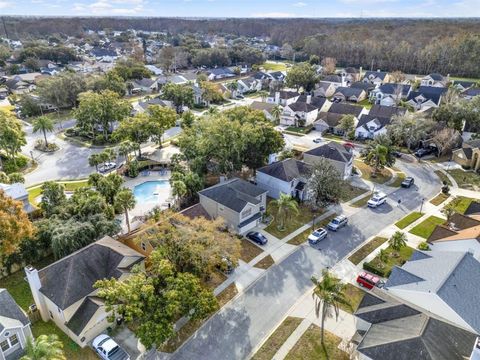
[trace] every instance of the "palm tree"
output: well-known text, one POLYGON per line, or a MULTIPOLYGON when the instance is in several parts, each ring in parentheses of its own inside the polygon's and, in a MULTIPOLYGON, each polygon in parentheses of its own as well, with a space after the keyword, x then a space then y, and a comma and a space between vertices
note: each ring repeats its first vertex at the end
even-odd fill
POLYGON ((63 351, 63 343, 59 341, 58 336, 53 334, 49 335, 41 334, 34 341, 30 336, 27 340, 25 350, 25 354, 20 360, 65 360, 66 358, 63 351))
POLYGON ((182 203, 181 202, 181 199, 187 195, 188 191, 187 187, 184 181, 182 180, 175 180, 171 182, 172 190, 172 194, 177 200, 178 204, 182 203))
POLYGON ((378 256, 379 256, 379 258, 382 262, 386 262, 388 259, 388 254, 387 250, 383 249, 381 249, 378 256))
POLYGON ((389 246, 393 249, 397 251, 402 250, 400 249, 406 246, 407 246, 407 239, 406 234, 400 231, 396 231, 391 237, 389 240, 389 246))
POLYGON ((219 110, 217 106, 212 106, 207 110, 207 114, 210 115, 217 115, 219 112, 219 110))
POLYGON ((128 165, 130 161, 129 156, 128 156, 133 149, 133 145, 132 142, 127 140, 121 143, 118 148, 118 153, 123 156, 124 156, 126 164, 128 165))
POLYGON ((324 324, 326 316, 329 314, 331 309, 333 309, 337 320, 339 313, 339 305, 350 305, 345 295, 345 289, 346 285, 341 283, 339 279, 329 273, 327 269, 322 270, 322 279, 320 280, 313 276, 311 279, 315 286, 312 295, 315 300, 315 313, 318 318, 321 314, 321 341, 323 346, 325 347, 324 342, 324 324))
POLYGON ((53 132, 54 128, 54 124, 52 120, 49 118, 45 116, 41 116, 39 117, 33 121, 33 132, 35 133, 39 131, 42 131, 44 136, 45 142, 45 146, 48 147, 48 145, 46 133, 49 132, 53 132))
POLYGON ((126 188, 124 188, 119 191, 115 197, 115 205, 123 209, 125 214, 126 221, 128 230, 128 233, 130 233, 130 226, 128 210, 134 209, 136 202, 135 198, 131 190, 126 188))
POLYGON ((102 161, 100 154, 91 154, 88 159, 89 165, 91 166, 95 166, 97 173, 98 171, 98 166, 102 161))
POLYGON ((273 107, 271 111, 271 114, 276 124, 279 124, 280 120, 280 116, 282 112, 281 106, 277 105, 273 107))
POLYGON ((389 150, 386 146, 378 144, 374 144, 369 147, 364 155, 364 159, 365 163, 373 167, 374 170, 373 175, 376 175, 380 169, 382 169, 388 162, 388 154, 389 150))
POLYGON ((277 215, 279 219, 278 230, 285 230, 285 221, 287 217, 292 213, 299 214, 298 204, 294 198, 289 195, 280 192, 280 197, 276 200, 271 201, 271 205, 277 209, 277 215))

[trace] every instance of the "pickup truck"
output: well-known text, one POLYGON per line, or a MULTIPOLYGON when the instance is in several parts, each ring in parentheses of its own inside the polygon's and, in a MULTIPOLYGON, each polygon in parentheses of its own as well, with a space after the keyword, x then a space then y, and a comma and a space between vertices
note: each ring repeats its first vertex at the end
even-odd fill
POLYGON ((101 334, 94 339, 92 343, 94 349, 101 359, 106 360, 130 360, 130 356, 126 352, 126 351, 119 346, 112 338, 105 334, 101 334))

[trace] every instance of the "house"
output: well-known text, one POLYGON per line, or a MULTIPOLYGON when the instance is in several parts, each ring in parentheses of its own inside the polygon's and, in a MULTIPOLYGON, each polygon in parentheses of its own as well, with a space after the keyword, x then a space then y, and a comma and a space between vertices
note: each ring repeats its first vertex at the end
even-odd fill
POLYGON ((376 70, 378 71, 366 71, 366 72, 362 80, 363 82, 372 84, 377 85, 381 85, 381 84, 389 82, 389 74, 380 70, 376 70))
POLYGON ((394 266, 390 276, 384 287, 391 295, 410 303, 474 333, 480 333, 480 313, 478 309, 478 300, 480 296, 480 263, 470 252, 450 251, 422 251, 416 250, 410 259, 402 267, 394 266))
POLYGON ((480 139, 475 139, 477 140, 472 140, 463 142, 462 147, 452 151, 452 160, 463 167, 471 169, 477 172, 480 168, 480 139))
POLYGON ((317 97, 323 97, 327 98, 332 97, 336 89, 336 87, 333 83, 329 82, 321 81, 317 84, 316 83, 316 88, 314 91, 314 96, 317 97))
POLYGON ((388 118, 391 118, 396 115, 401 116, 405 114, 407 110, 405 108, 401 107, 390 106, 378 105, 373 105, 369 111, 368 114, 370 115, 388 118))
POLYGON ((204 89, 199 86, 198 84, 195 84, 191 86, 193 90, 194 98, 194 104, 198 106, 202 106, 205 107, 209 106, 208 102, 204 100, 203 96, 204 92, 204 89))
POLYGON ((267 191, 269 196, 273 198, 278 199, 281 193, 287 194, 300 200, 300 201, 307 200, 306 184, 310 173, 310 166, 304 162, 294 159, 285 159, 257 169, 256 176, 256 180, 257 186, 267 191))
POLYGON ((228 68, 224 67, 217 67, 219 68, 210 69, 206 71, 207 76, 210 81, 223 79, 228 78, 235 77, 235 73, 228 68))
POLYGON ((136 265, 143 267, 144 256, 118 241, 107 236, 40 270, 28 265, 25 269, 28 282, 37 308, 43 321, 52 321, 68 336, 81 347, 85 347, 91 340, 111 325, 107 319, 108 314, 102 299, 96 296, 97 291, 93 286, 99 280, 112 278, 122 280, 130 275, 132 268, 136 265))
POLYGON ((366 92, 367 96, 368 97, 369 97, 371 92, 375 89, 376 89, 376 85, 365 82, 359 81, 353 83, 349 86, 352 88, 357 88, 362 89, 366 92))
POLYGON ((455 80, 452 85, 452 86, 458 90, 458 91, 463 92, 471 88, 476 87, 477 82, 467 81, 459 81, 455 80))
POLYGON ((324 145, 312 149, 304 153, 304 162, 307 164, 312 166, 318 163, 319 159, 322 158, 326 159, 335 166, 341 176, 345 179, 347 179, 351 176, 354 156, 351 147, 332 141, 324 145))
POLYGON ((437 73, 433 73, 426 76, 421 79, 421 84, 422 86, 441 87, 445 87, 447 86, 449 81, 448 77, 444 77, 443 75, 437 73))
POLYGON ((407 84, 400 84, 388 83, 381 85, 377 88, 372 91, 370 95, 370 99, 376 104, 387 106, 393 106, 398 104, 402 100, 406 99, 412 90, 411 85, 407 84))
POLYGON ((280 71, 272 71, 267 73, 270 78, 274 81, 280 82, 283 83, 286 77, 286 74, 280 71))
POLYGON ((297 101, 300 95, 298 92, 294 91, 287 91, 281 90, 283 91, 270 92, 269 96, 267 98, 267 103, 273 103, 279 105, 285 106, 293 103, 297 101))
POLYGON ((24 351, 28 338, 33 338, 32 334, 30 321, 26 314, 18 305, 6 289, 0 288, 0 360, 18 360, 24 355, 24 351))
POLYGON ((332 104, 329 100, 323 97, 319 97, 308 95, 303 94, 298 97, 297 102, 304 102, 314 106, 315 107, 320 111, 318 112, 327 112, 332 104))
POLYGON ((360 88, 342 87, 338 87, 335 92, 333 96, 333 99, 339 101, 344 101, 359 102, 365 99, 367 95, 367 94, 364 90, 360 88))
POLYGON ((163 70, 157 67, 158 66, 150 65, 145 65, 145 68, 150 71, 156 76, 158 76, 163 75, 163 70))
POLYGON ((407 98, 407 103, 411 106, 416 110, 422 111, 432 107, 439 107, 441 102, 443 94, 449 89, 442 87, 425 86, 421 86, 415 91, 411 91, 407 98))
POLYGON ((230 228, 240 234, 245 233, 258 225, 266 208, 266 203, 267 191, 244 180, 237 178, 233 178, 198 192, 199 198, 199 202, 209 215, 212 218, 222 217, 230 228))
POLYGON ((134 107, 134 111, 137 112, 143 113, 147 110, 149 106, 156 105, 164 107, 168 107, 173 109, 175 108, 172 102, 168 100, 164 100, 157 97, 157 98, 150 99, 146 101, 139 101, 134 107))
POLYGON ((25 187, 22 183, 4 184, 0 183, 0 188, 5 194, 7 196, 17 201, 19 201, 23 204, 23 208, 26 213, 32 213, 35 209, 30 203, 28 197, 28 193, 25 187))
POLYGON ((342 86, 346 86, 346 83, 344 78, 340 75, 326 75, 328 76, 324 76, 321 80, 323 82, 331 83, 335 88, 342 86))
POLYGON ((307 126, 312 125, 317 118, 318 114, 318 108, 314 106, 307 102, 300 102, 298 101, 285 106, 280 117, 280 124, 288 126, 307 126))
POLYGON ((352 114, 355 118, 359 119, 359 117, 363 114, 369 113, 368 112, 368 110, 361 106, 357 106, 345 103, 332 103, 328 111, 330 113, 340 114, 343 115, 347 115, 352 114))
POLYGON ((262 88, 262 82, 258 80, 253 77, 247 77, 249 78, 239 79, 237 82, 237 91, 241 94, 249 93, 251 92, 260 91, 262 88))
POLYGON ((349 85, 360 80, 361 76, 361 70, 357 69, 353 67, 347 67, 341 71, 341 75, 344 80, 346 83, 346 85, 349 85))
POLYGON ((360 117, 360 118, 356 126, 355 133, 355 138, 362 139, 372 139, 381 134, 385 134, 387 130, 386 126, 390 124, 392 118, 386 117, 381 117, 373 115, 365 114, 360 117))
POLYGON ((275 116, 273 113, 273 109, 278 105, 270 103, 262 102, 258 101, 254 101, 250 106, 251 109, 262 111, 267 119, 271 121, 275 121, 275 116))
MULTIPOLYGON (((342 136, 344 135, 344 130, 339 127, 341 119, 346 115, 327 112, 319 112, 317 119, 314 123, 315 130, 316 130, 322 133, 327 132, 342 136)), ((359 121, 356 118, 355 122, 359 121)))
POLYGON ((357 332, 354 336, 352 341, 357 344, 356 350, 359 360, 408 360, 412 359, 433 360, 463 360, 469 358, 476 343, 477 336, 473 333, 458 327, 441 317, 423 311, 414 305, 398 300, 382 290, 375 289, 364 295, 355 314, 357 321, 357 332))
POLYGON ((135 80, 131 83, 133 84, 132 93, 146 93, 150 94, 151 93, 156 92, 159 90, 159 86, 156 80, 154 80, 150 78, 144 78, 137 80, 135 80))
POLYGON ((94 47, 90 52, 90 55, 95 58, 95 60, 102 62, 114 62, 118 57, 119 56, 116 50, 98 47, 94 47))
POLYGON ((465 99, 470 100, 476 96, 479 96, 480 94, 480 88, 469 88, 461 93, 460 96, 465 99))

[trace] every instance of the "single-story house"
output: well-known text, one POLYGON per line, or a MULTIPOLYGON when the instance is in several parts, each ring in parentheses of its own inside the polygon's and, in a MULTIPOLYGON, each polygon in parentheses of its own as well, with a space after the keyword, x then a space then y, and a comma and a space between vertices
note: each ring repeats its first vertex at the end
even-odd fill
POLYGON ((472 169, 477 172, 480 168, 480 139, 475 139, 477 140, 472 140, 463 142, 462 147, 452 151, 452 160, 463 167, 472 169))
POLYGON ((410 303, 447 320, 468 331, 475 333, 480 333, 480 313, 478 309, 478 300, 480 296, 480 263, 470 252, 452 251, 424 251, 416 250, 410 259, 401 267, 397 266, 393 268, 390 276, 384 287, 391 295, 410 303))
POLYGON ((317 84, 316 83, 316 88, 314 91, 314 96, 317 97, 323 97, 327 98, 332 97, 336 89, 336 87, 333 83, 329 82, 321 81, 317 84))
POLYGON ((224 67, 217 67, 219 68, 210 69, 206 71, 207 76, 210 81, 228 78, 235 77, 235 73, 228 68, 224 67))
POLYGON ((4 191, 5 195, 17 201, 19 201, 23 204, 23 208, 26 213, 32 213, 35 209, 30 203, 28 197, 28 193, 25 187, 22 183, 4 184, 0 183, 0 189, 4 191))
POLYGON ((132 81, 133 86, 132 91, 132 93, 151 93, 155 92, 159 90, 159 86, 156 80, 149 78, 143 78, 141 79, 132 81))
POLYGON ((267 191, 244 180, 238 178, 234 178, 210 187, 198 192, 199 198, 199 202, 211 218, 222 217, 229 228, 240 234, 245 233, 260 224, 262 216, 266 209, 266 203, 267 191))
POLYGON ((157 97, 157 98, 150 99, 145 101, 141 101, 137 103, 134 107, 134 111, 137 112, 145 112, 148 108, 150 106, 156 105, 164 107, 168 107, 174 109, 174 103, 168 100, 164 100, 157 97))
POLYGON ((310 172, 310 166, 304 162, 294 159, 285 159, 257 169, 256 176, 256 180, 257 186, 267 191, 269 196, 273 198, 278 199, 282 193, 292 196, 302 201, 307 199, 306 185, 310 172))
POLYGON ((445 87, 447 86, 449 81, 448 77, 444 77, 444 76, 438 73, 433 73, 428 75, 427 75, 421 79, 421 85, 424 86, 441 87, 445 87))
POLYGON ((249 78, 239 79, 237 82, 237 91, 241 94, 247 93, 250 92, 260 91, 262 88, 262 82, 258 80, 253 77, 247 77, 249 78))
POLYGON ((114 278, 120 280, 127 278, 131 273, 132 268, 137 265, 142 267, 144 262, 144 256, 113 238, 106 236, 105 237, 39 270, 31 266, 25 268, 27 279, 37 308, 43 321, 52 321, 68 336, 81 347, 87 346, 89 342, 111 325, 107 318, 109 314, 102 299, 97 296, 98 291, 92 286, 99 280, 114 278))
POLYGON ((476 96, 480 96, 480 88, 474 87, 475 88, 470 88, 462 92, 460 96, 465 99, 470 100, 476 96))
POLYGON ((381 85, 377 88, 372 91, 370 95, 370 99, 376 104, 388 106, 393 106, 398 104, 402 100, 407 98, 412 89, 411 85, 407 84, 400 84, 388 83, 381 85))
POLYGON ((31 324, 29 319, 25 313, 18 305, 10 294, 6 289, 0 288, 0 360, 19 360, 24 354, 24 350, 28 339, 33 337, 31 329, 31 324))
POLYGON ((286 76, 287 75, 283 72, 279 71, 272 71, 267 73, 270 77, 273 80, 278 82, 282 82, 285 80, 286 76))
POLYGON ((317 118, 318 114, 318 108, 306 102, 301 102, 297 101, 284 107, 282 113, 280 117, 280 124, 290 126, 305 126, 312 125, 317 118))
POLYGON ((353 83, 349 86, 352 88, 357 88, 362 89, 366 92, 367 96, 368 97, 369 97, 371 92, 375 89, 376 89, 376 85, 365 82, 359 81, 353 83))
POLYGON ((263 102, 257 101, 255 101, 250 104, 250 108, 256 110, 262 111, 265 115, 266 118, 271 121, 275 120, 274 114, 273 116, 272 111, 278 105, 270 103, 263 102))
POLYGON ((283 91, 270 92, 269 96, 267 98, 267 103, 276 103, 274 104, 285 106, 293 103, 297 101, 300 95, 298 92, 294 91, 290 91, 282 90, 283 91))
POLYGON ((365 99, 367 95, 367 94, 364 90, 360 88, 342 87, 338 87, 335 92, 333 96, 334 99, 337 100, 344 101, 359 102, 365 99))
POLYGON ((475 87, 477 83, 476 82, 468 81, 459 81, 455 80, 453 83, 453 87, 457 89, 458 91, 462 92, 471 88, 475 87))
POLYGON ((334 165, 343 179, 348 179, 352 173, 354 155, 351 148, 342 144, 332 141, 324 145, 317 147, 305 152, 303 160, 307 164, 313 166, 322 158, 326 159, 334 165))
POLYGON ((357 321, 357 332, 352 339, 353 343, 357 344, 355 358, 362 360, 397 360, 401 359, 444 360, 452 360, 475 359, 470 357, 475 348, 477 336, 473 333, 454 325, 440 316, 429 313, 416 306, 398 300, 385 291, 375 289, 365 294, 355 314, 357 321))
POLYGON ((390 77, 388 73, 380 70, 376 70, 378 71, 366 71, 366 72, 362 80, 364 82, 372 84, 378 85, 389 82, 390 77))

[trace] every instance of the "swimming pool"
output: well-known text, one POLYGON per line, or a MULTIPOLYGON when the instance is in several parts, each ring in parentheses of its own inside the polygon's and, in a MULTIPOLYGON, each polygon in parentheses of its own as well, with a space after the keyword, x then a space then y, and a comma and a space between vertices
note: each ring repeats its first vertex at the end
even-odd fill
POLYGON ((165 189, 170 188, 169 180, 156 180, 152 181, 147 181, 135 186, 133 190, 134 195, 138 204, 149 202, 158 202, 161 196, 164 197, 165 193, 165 189))

